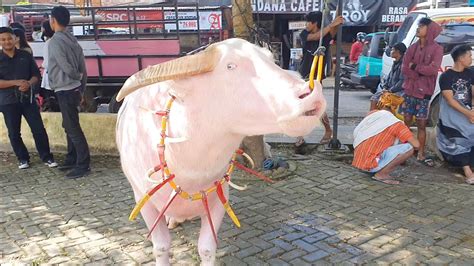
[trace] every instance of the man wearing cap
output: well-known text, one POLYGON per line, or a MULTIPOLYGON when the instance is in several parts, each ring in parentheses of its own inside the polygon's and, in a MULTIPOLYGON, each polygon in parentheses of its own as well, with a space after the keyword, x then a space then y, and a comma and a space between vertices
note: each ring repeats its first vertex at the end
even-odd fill
POLYGON ((383 93, 388 92, 401 95, 403 90, 402 84, 403 85, 404 80, 403 76, 401 72, 402 60, 407 48, 404 44, 400 42, 393 46, 391 52, 391 56, 394 60, 391 70, 386 79, 385 79, 380 83, 378 91, 371 97, 370 101, 370 109, 371 111, 376 109, 378 101, 383 93))

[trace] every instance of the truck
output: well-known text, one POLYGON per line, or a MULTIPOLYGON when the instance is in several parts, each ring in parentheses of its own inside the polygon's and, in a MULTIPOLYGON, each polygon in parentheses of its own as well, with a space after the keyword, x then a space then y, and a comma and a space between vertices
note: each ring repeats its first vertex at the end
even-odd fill
MULTIPOLYGON (((226 39, 229 33, 223 29, 222 13, 220 8, 200 8, 198 4, 179 4, 175 3, 163 3, 145 6, 96 7, 76 8, 70 8, 71 18, 70 30, 77 38, 84 52, 88 77, 82 110, 86 112, 96 112, 99 104, 107 103, 109 112, 116 113, 121 104, 115 101, 115 97, 123 84, 129 76, 148 66, 165 62, 179 57, 189 51, 206 44, 211 39, 216 41, 226 39)), ((13 21, 23 23, 27 29, 27 33, 37 64, 41 67, 44 42, 38 42, 33 40, 34 33, 44 20, 48 18, 51 9, 16 7, 11 9, 11 17, 13 21)))

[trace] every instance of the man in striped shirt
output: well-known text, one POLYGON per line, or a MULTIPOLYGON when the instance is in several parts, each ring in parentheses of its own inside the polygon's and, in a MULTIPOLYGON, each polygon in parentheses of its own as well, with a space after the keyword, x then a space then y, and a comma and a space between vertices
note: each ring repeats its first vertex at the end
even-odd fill
POLYGON ((388 107, 387 109, 370 112, 356 128, 354 132, 354 157, 352 165, 361 170, 374 174, 372 179, 388 184, 399 184, 399 182, 389 175, 399 165, 403 163, 413 155, 415 149, 419 148, 420 143, 413 135, 407 126, 390 112, 388 107))

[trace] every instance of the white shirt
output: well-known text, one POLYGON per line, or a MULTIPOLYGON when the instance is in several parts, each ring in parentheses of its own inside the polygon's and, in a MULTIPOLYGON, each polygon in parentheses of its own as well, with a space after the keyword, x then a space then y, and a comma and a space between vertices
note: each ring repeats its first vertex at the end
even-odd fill
POLYGON ((48 77, 47 69, 48 63, 48 44, 49 40, 48 39, 43 47, 43 61, 42 66, 44 70, 41 84, 41 87, 46 89, 51 90, 51 88, 49 84, 48 77))

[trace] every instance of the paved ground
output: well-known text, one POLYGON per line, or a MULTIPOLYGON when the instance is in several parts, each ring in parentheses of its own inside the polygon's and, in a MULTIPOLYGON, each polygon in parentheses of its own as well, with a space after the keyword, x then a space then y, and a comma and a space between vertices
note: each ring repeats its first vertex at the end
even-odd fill
MULTIPOLYGON (((242 229, 235 229, 227 216, 219 234, 219 264, 230 265, 284 265, 288 264, 301 265, 319 263, 341 263, 350 264, 368 262, 412 264, 418 263, 468 265, 474 261, 474 187, 462 184, 456 174, 443 166, 431 170, 411 163, 396 174, 404 182, 398 186, 389 186, 370 180, 369 176, 353 169, 347 164, 351 157, 315 153, 304 157, 289 157, 289 163, 297 167, 292 174, 271 186, 242 175, 237 183, 250 183, 248 191, 232 191, 231 202, 242 223, 242 229)), ((15 160, 11 154, 0 153, 0 263, 51 263, 139 264, 153 262, 151 243, 144 239, 147 231, 142 220, 130 222, 126 219, 133 205, 132 193, 115 157, 93 157, 93 175, 74 181, 64 179, 59 171, 49 169, 39 163, 36 155, 31 169, 21 171, 17 169, 15 160)), ((185 265, 198 264, 197 239, 198 221, 190 221, 173 230, 172 262, 185 265)), ((288 156, 286 149, 280 148, 272 151, 279 156, 288 156)))

